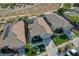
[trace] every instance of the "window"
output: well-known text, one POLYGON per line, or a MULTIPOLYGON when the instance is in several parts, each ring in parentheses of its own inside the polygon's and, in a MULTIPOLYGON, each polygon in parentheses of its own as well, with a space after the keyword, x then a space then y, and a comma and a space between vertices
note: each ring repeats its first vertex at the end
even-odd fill
POLYGON ((39 43, 43 41, 41 37, 39 36, 35 36, 34 38, 33 36, 32 43, 35 43, 33 44, 38 43, 39 43))

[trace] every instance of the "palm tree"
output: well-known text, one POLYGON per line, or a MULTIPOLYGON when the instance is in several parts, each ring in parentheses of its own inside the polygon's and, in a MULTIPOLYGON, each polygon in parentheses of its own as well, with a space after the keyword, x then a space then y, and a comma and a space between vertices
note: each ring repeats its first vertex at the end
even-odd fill
POLYGON ((69 49, 73 48, 73 43, 68 43, 67 45, 66 43, 65 50, 66 51, 69 49))
POLYGON ((60 54, 64 52, 64 47, 59 47, 58 50, 59 55, 60 54))

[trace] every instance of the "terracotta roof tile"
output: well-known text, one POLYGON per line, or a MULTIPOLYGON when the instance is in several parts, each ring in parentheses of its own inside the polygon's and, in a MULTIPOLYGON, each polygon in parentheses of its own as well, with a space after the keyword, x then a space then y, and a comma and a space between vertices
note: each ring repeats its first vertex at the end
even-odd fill
POLYGON ((12 32, 17 35, 17 38, 24 43, 26 43, 25 34, 24 25, 23 21, 19 21, 19 22, 13 25, 13 27, 12 32))

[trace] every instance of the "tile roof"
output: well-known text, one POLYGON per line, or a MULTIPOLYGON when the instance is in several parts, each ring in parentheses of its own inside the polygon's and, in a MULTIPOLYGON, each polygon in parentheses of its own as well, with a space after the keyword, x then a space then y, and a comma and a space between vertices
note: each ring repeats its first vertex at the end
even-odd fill
POLYGON ((67 22, 65 18, 64 20, 64 18, 60 16, 55 13, 51 13, 53 14, 49 14, 45 15, 45 17, 48 23, 50 23, 50 25, 51 25, 53 30, 55 30, 57 28, 61 27, 65 28, 71 26, 72 26, 68 21, 67 22))
POLYGON ((73 12, 74 11, 70 12, 68 11, 63 13, 65 14, 63 15, 72 16, 79 16, 79 13, 73 12))
POLYGON ((51 29, 44 19, 42 17, 38 17, 37 21, 39 25, 43 26, 47 33, 49 33, 53 34, 52 30, 51 29))
POLYGON ((72 10, 76 12, 79 12, 79 7, 74 7, 72 10))
POLYGON ((18 39, 24 43, 26 43, 25 34, 24 22, 23 21, 19 21, 19 22, 13 25, 12 32, 16 35, 18 39))
POLYGON ((36 17, 38 18, 33 18, 28 20, 33 21, 33 23, 28 25, 28 26, 30 33, 31 36, 42 35, 40 36, 47 34, 48 33, 49 34, 53 34, 53 33, 48 25, 44 20, 42 17, 36 17))
POLYGON ((0 47, 8 46, 10 48, 18 48, 23 47, 26 42, 25 35, 25 31, 24 33, 25 29, 24 31, 24 25, 23 21, 20 21, 15 24, 9 23, 6 24, 3 32, 0 38, 0 44, 1 42, 0 47), (5 30, 8 29, 8 25, 9 27, 9 28, 8 32, 5 30), (6 32, 8 33, 6 34, 5 32, 6 32), (3 39, 4 37, 4 41, 3 39))

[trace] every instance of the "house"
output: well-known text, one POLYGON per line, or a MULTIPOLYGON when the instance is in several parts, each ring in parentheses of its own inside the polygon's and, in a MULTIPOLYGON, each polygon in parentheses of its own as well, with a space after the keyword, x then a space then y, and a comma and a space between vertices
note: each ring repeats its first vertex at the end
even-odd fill
POLYGON ((73 7, 72 10, 78 13, 79 13, 79 7, 73 7))
MULTIPOLYGON (((51 29, 48 25, 43 18, 44 17, 32 17, 34 18, 30 18, 27 22, 28 23, 29 37, 29 42, 31 43, 32 47, 42 44, 44 44, 44 40, 47 38, 52 38, 50 37, 53 36, 53 33, 51 29)), ((48 39, 48 40, 49 40, 50 39, 48 39)))
POLYGON ((68 21, 72 23, 75 28, 79 29, 79 13, 75 11, 70 11, 72 12, 68 11, 66 12, 64 12, 64 16, 68 21))
POLYGON ((64 17, 69 20, 69 17, 72 16, 78 16, 79 18, 79 13, 78 13, 74 11, 67 11, 65 12, 64 13, 64 17))
POLYGON ((50 13, 52 14, 48 14, 44 16, 45 19, 52 28, 52 30, 56 30, 56 29, 61 27, 64 28, 72 28, 72 26, 67 20, 60 16, 55 13, 50 13))
POLYGON ((14 23, 16 24, 8 23, 4 26, 4 30, 1 36, 0 41, 0 49, 5 48, 5 47, 11 49, 17 49, 19 53, 19 55, 23 55, 21 54, 24 53, 24 48, 23 47, 26 43, 25 35, 24 22, 22 21, 18 21, 20 22, 14 23))
POLYGON ((62 28, 64 32, 69 38, 70 40, 71 38, 70 39, 71 35, 72 34, 69 35, 70 32, 71 34, 70 28, 71 30, 73 26, 65 19, 64 18, 60 16, 55 13, 50 13, 52 14, 45 14, 45 16, 44 17, 47 22, 50 26, 53 31, 54 31, 59 28, 62 28))

